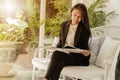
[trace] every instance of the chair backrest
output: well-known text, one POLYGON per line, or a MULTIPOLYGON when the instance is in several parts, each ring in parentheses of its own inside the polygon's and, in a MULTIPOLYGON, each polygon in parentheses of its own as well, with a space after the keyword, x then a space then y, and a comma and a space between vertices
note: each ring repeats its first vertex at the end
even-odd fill
MULTIPOLYGON (((101 27, 91 28, 92 36, 92 37, 103 36, 109 36, 113 38, 120 39, 120 26, 99 26, 101 27)), ((59 37, 54 37, 53 41, 51 46, 54 47, 56 46, 59 41, 59 37)))
POLYGON ((120 26, 102 26, 94 28, 91 29, 92 35, 93 37, 100 36, 111 36, 109 37, 120 39, 120 26))

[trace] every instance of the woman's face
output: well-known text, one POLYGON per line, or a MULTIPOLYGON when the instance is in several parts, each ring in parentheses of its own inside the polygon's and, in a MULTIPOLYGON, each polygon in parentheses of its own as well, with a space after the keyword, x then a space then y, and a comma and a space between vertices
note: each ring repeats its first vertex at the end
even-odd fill
POLYGON ((70 24, 74 25, 78 24, 81 20, 82 16, 81 11, 78 9, 74 9, 72 12, 72 17, 71 15, 72 23, 70 24))

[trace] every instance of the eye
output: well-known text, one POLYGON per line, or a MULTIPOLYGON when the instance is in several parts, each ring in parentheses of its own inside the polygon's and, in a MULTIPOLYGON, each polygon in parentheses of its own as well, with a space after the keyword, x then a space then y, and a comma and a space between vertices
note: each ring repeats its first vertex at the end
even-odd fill
POLYGON ((76 14, 72 14, 72 16, 76 16, 76 14))
POLYGON ((74 17, 78 17, 78 15, 77 14, 73 14, 74 17))
POLYGON ((72 14, 72 16, 79 18, 81 18, 81 16, 76 14, 72 14))
POLYGON ((79 18, 81 18, 81 16, 76 16, 79 18))

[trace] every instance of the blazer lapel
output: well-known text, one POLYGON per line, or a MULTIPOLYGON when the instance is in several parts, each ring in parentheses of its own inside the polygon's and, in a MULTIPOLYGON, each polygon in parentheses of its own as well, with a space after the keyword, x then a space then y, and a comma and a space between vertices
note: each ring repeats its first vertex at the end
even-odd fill
POLYGON ((65 30, 64 39, 63 37, 64 41, 63 39, 63 45, 65 45, 65 43, 67 36, 69 29, 71 21, 68 21, 68 22, 65 26, 66 29, 65 30))

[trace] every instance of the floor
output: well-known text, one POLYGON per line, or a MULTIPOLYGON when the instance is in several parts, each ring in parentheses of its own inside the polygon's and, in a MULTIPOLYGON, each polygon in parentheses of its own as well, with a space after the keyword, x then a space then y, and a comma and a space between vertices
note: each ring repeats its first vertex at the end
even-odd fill
POLYGON ((0 80, 31 80, 32 78, 32 70, 29 70, 16 66, 12 63, 0 63, 0 80))
POLYGON ((17 80, 17 78, 15 77, 0 77, 0 80, 17 80))
MULTIPOLYGON (((31 63, 30 62, 32 57, 30 55, 24 56, 26 55, 22 55, 20 56, 19 56, 15 63, 0 63, 0 80, 32 80, 32 70, 31 63), (23 62, 23 59, 27 59, 25 60, 23 62)), ((40 74, 41 73, 39 73, 36 79, 37 80, 42 80, 42 78, 40 74)), ((68 79, 66 80, 70 80, 72 79, 68 79)))
POLYGON ((2 77, 4 76, 0 77, 0 80, 32 80, 32 75, 31 71, 19 71, 18 73, 13 76, 6 76, 2 77))

